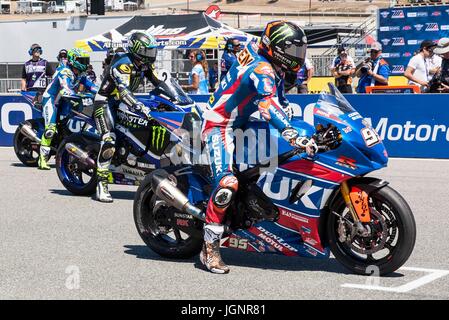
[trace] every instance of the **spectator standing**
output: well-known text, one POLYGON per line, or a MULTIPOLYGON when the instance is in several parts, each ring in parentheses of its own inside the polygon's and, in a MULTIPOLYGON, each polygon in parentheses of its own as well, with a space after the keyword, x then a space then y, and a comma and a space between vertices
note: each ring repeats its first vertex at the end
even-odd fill
POLYGON ((65 49, 61 49, 58 54, 57 59, 57 60, 59 63, 58 68, 62 66, 66 66, 67 64, 67 50, 65 49))
POLYGON ((449 38, 443 38, 438 41, 437 47, 434 49, 434 53, 440 55, 442 58, 442 62, 441 66, 439 70, 432 80, 436 79, 435 80, 437 87, 435 92, 449 93, 449 38))
POLYGON ((353 60, 351 56, 349 56, 345 49, 341 46, 338 50, 338 56, 334 60, 331 67, 331 72, 335 79, 335 84, 341 93, 353 93, 352 86, 352 77, 355 72, 355 65, 353 60))
POLYGON ((93 66, 90 64, 89 64, 87 69, 86 74, 87 79, 93 83, 97 83, 96 82, 97 77, 95 71, 94 73, 93 66))
POLYGON ((235 38, 231 38, 226 41, 225 49, 223 55, 221 59, 221 72, 220 79, 221 81, 236 60, 236 56, 237 54, 240 50, 241 49, 239 40, 235 38))
POLYGON ((390 69, 388 63, 382 57, 382 45, 378 42, 374 42, 371 46, 370 52, 370 56, 361 64, 356 68, 356 76, 360 78, 357 87, 357 93, 366 93, 366 87, 371 86, 375 86, 388 85, 388 81, 390 73, 390 69))
POLYGON ((298 72, 296 76, 296 80, 295 84, 297 89, 297 93, 300 94, 307 94, 308 92, 308 84, 312 77, 313 77, 314 71, 314 67, 311 61, 307 58, 305 58, 305 62, 301 68, 298 72))
POLYGON ((47 79, 53 76, 54 71, 50 64, 47 60, 41 58, 43 51, 39 44, 33 44, 30 48, 28 52, 31 57, 31 59, 26 62, 23 67, 22 73, 21 90, 26 91, 38 91, 42 92, 46 90, 47 84, 47 79))
POLYGON ((442 58, 437 53, 436 55, 432 49, 432 53, 431 55, 427 60, 428 64, 429 76, 428 80, 430 81, 433 77, 433 76, 439 72, 442 64, 442 58))
POLYGON ((429 60, 433 53, 433 51, 436 45, 433 41, 429 40, 424 40, 421 44, 419 53, 411 58, 408 65, 404 75, 409 81, 408 83, 411 85, 416 85, 420 86, 422 92, 428 91, 428 83, 430 75, 430 69, 429 60))
POLYGON ((195 50, 190 52, 189 56, 189 60, 193 66, 192 70, 189 76, 189 85, 183 85, 183 89, 187 90, 189 94, 209 94, 208 85, 208 65, 206 59, 205 53, 200 50, 195 50))
POLYGON ((213 65, 212 69, 209 70, 209 84, 212 91, 215 91, 218 81, 218 64, 216 61, 213 65))

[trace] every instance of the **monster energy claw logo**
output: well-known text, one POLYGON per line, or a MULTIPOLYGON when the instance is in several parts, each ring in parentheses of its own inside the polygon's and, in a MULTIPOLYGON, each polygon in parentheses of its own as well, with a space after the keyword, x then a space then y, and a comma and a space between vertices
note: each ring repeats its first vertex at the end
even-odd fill
POLYGON ((166 130, 164 127, 160 126, 152 126, 152 134, 153 132, 152 139, 152 143, 153 147, 157 150, 159 150, 163 147, 165 140, 165 136, 166 130))
POLYGON ((294 35, 294 33, 292 29, 287 25, 283 25, 278 29, 273 32, 271 41, 276 44, 284 40, 289 37, 294 35))

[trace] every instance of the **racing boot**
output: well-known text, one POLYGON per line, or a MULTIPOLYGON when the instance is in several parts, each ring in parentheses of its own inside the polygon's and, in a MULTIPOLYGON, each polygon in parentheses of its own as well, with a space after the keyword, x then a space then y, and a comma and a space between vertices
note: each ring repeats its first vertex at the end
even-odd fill
POLYGON ((38 162, 38 169, 43 170, 50 170, 50 167, 47 162, 49 157, 50 151, 50 147, 44 146, 41 145, 40 150, 40 152, 38 162))
POLYGON ((224 226, 216 224, 206 224, 204 228, 204 241, 202 250, 200 254, 200 261, 207 269, 213 273, 224 274, 229 273, 230 269, 222 260, 220 253, 220 241, 222 237, 224 230, 224 226))
POLYGON ((101 202, 109 203, 113 202, 113 199, 109 192, 108 187, 108 179, 109 173, 108 171, 104 171, 100 169, 97 169, 98 183, 96 189, 96 199, 101 202))

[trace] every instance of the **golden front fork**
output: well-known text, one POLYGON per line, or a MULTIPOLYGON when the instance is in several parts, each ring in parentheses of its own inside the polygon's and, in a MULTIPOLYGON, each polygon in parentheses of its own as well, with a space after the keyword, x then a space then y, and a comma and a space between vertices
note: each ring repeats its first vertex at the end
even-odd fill
POLYGON ((359 218, 352 204, 350 197, 350 191, 348 185, 346 181, 345 181, 341 183, 340 189, 343 196, 343 198, 353 218, 355 223, 358 222, 359 222, 359 218))

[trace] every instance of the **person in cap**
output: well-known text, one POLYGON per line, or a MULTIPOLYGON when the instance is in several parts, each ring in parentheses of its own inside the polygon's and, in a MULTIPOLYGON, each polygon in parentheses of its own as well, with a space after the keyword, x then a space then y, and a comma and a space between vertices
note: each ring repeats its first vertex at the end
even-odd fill
POLYGON ((427 91, 428 86, 428 82, 430 74, 430 66, 429 61, 432 55, 433 55, 433 51, 436 45, 432 40, 425 40, 421 43, 419 53, 412 57, 409 62, 404 75, 409 81, 407 82, 411 85, 417 85, 421 87, 421 91, 427 91))
POLYGON ((57 57, 57 59, 59 63, 58 67, 65 65, 67 65, 68 58, 67 53, 68 55, 68 51, 65 49, 61 49, 58 54, 57 57))
POLYGON ((388 85, 388 81, 390 73, 390 68, 386 60, 382 56, 382 45, 378 42, 374 42, 371 46, 370 51, 370 55, 364 62, 357 66, 356 71, 356 76, 360 78, 356 89, 357 93, 366 93, 366 87, 371 86, 377 86, 388 85))
POLYGON ((335 84, 341 93, 352 93, 352 77, 355 72, 355 65, 353 60, 351 56, 347 52, 344 47, 340 46, 337 51, 338 55, 333 61, 331 68, 331 72, 335 79, 335 84))
POLYGON ((449 38, 441 38, 438 42, 434 50, 434 53, 441 56, 442 60, 441 67, 437 73, 434 77, 436 79, 439 86, 437 89, 437 92, 445 93, 449 93, 449 38))
POLYGON ((220 64, 221 62, 221 69, 220 82, 224 77, 228 71, 236 60, 236 55, 240 52, 241 48, 240 42, 239 39, 235 38, 229 38, 226 43, 224 52, 220 64))
POLYGON ((22 91, 37 91, 42 92, 46 90, 47 84, 47 78, 51 78, 54 72, 54 71, 49 62, 41 57, 43 52, 42 47, 38 44, 33 44, 28 51, 28 53, 32 58, 26 62, 23 67, 22 73, 21 88, 22 91))

